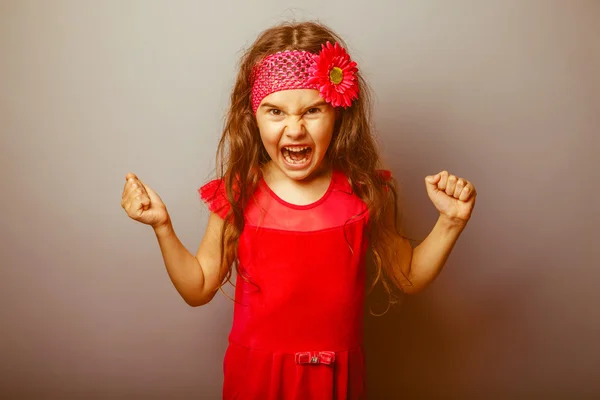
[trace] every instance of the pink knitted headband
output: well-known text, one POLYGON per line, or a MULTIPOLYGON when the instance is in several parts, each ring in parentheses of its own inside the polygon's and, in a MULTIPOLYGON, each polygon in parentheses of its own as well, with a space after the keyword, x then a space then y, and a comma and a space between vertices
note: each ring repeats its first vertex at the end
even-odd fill
POLYGON ((356 63, 352 61, 344 48, 337 43, 333 45, 328 42, 323 45, 320 54, 315 54, 305 51, 292 50, 275 53, 268 56, 255 66, 252 75, 252 90, 251 99, 253 111, 255 114, 263 98, 274 92, 292 89, 316 89, 324 99, 335 107, 350 107, 353 100, 358 98, 358 84, 356 63))

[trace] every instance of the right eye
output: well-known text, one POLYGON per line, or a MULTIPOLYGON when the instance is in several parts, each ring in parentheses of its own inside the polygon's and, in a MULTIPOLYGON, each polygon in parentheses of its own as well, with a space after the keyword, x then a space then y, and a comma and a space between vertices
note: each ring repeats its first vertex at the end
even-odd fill
POLYGON ((281 115, 281 110, 277 109, 271 109, 267 112, 272 115, 277 116, 281 115))

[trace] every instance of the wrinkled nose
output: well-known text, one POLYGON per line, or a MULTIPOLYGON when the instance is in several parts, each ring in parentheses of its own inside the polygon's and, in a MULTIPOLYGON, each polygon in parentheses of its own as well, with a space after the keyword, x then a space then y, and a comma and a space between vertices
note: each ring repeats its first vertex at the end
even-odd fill
POLYGON ((290 119, 286 126, 284 134, 290 139, 295 140, 303 137, 306 133, 304 125, 302 119, 297 119, 293 118, 295 119, 290 119))

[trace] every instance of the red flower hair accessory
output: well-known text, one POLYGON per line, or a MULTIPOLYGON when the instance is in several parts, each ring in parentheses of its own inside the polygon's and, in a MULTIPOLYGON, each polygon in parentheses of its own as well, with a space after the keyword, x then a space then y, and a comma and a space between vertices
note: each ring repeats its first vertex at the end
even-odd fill
POLYGON ((352 61, 344 48, 340 46, 337 42, 333 45, 328 42, 322 45, 322 51, 315 57, 315 61, 310 71, 312 76, 307 83, 312 84, 317 84, 321 95, 324 99, 335 107, 341 106, 346 107, 351 106, 353 100, 358 98, 358 94, 359 88, 357 74, 358 71, 356 62, 352 61))
POLYGON ((337 43, 333 45, 328 42, 323 45, 320 53, 316 54, 299 50, 291 50, 275 53, 266 57, 253 68, 251 77, 252 87, 251 100, 253 112, 256 113, 261 102, 265 97, 274 92, 293 89, 316 89, 324 99, 335 107, 349 107, 354 99, 357 99, 359 90, 356 63, 351 60, 345 49, 337 43))

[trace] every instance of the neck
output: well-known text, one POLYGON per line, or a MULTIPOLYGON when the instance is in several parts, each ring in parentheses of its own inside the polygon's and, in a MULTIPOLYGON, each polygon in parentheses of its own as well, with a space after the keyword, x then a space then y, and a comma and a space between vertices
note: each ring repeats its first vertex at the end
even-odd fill
POLYGON ((301 180, 295 180, 288 178, 278 166, 271 161, 264 165, 262 169, 263 176, 267 181, 288 180, 295 186, 303 186, 310 185, 323 179, 330 179, 332 172, 332 167, 330 163, 324 160, 321 164, 309 177, 301 180))

